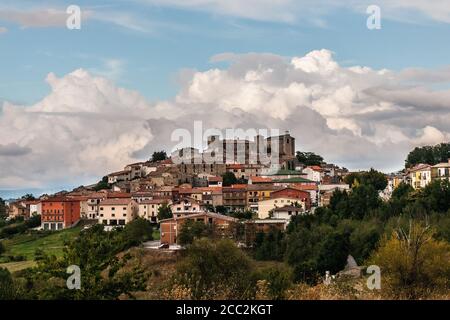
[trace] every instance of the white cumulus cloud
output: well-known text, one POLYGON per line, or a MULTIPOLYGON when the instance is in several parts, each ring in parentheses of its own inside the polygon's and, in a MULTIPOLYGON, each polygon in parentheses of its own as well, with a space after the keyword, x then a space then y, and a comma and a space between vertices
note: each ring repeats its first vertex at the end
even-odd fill
POLYGON ((111 171, 118 170, 128 163, 149 158, 152 152, 164 148, 169 152, 176 143, 170 140, 174 129, 185 128, 192 131, 194 121, 201 120, 204 128, 243 128, 290 130, 296 138, 298 150, 318 152, 327 160, 354 169, 373 167, 384 170, 400 169, 406 155, 414 146, 439 143, 450 139, 450 90, 436 90, 433 85, 448 82, 450 70, 447 66, 439 70, 411 69, 402 71, 376 70, 366 66, 343 67, 334 59, 332 51, 321 49, 296 57, 284 57, 271 54, 219 54, 210 61, 229 61, 229 67, 184 73, 180 90, 174 99, 151 104, 137 92, 117 87, 112 81, 80 69, 61 77, 51 73, 46 77, 51 91, 44 99, 29 107, 5 103, 0 114, 0 189, 32 186, 38 188, 55 185, 87 184, 111 171))

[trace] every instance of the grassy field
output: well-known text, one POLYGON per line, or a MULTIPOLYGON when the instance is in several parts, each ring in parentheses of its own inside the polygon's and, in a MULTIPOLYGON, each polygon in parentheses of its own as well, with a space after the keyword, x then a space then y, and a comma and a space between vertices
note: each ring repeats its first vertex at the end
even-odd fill
POLYGON ((0 268, 5 268, 9 270, 10 272, 14 272, 18 271, 35 266, 37 262, 33 261, 21 261, 19 262, 14 262, 4 263, 0 263, 0 268))
POLYGON ((61 257, 63 253, 64 243, 67 240, 71 240, 79 234, 81 227, 74 227, 74 228, 63 230, 46 235, 38 234, 24 234, 18 235, 9 240, 5 240, 4 244, 7 250, 6 254, 16 256, 20 255, 25 257, 28 260, 34 260, 34 256, 35 250, 39 248, 48 254, 58 256, 56 257, 61 257))

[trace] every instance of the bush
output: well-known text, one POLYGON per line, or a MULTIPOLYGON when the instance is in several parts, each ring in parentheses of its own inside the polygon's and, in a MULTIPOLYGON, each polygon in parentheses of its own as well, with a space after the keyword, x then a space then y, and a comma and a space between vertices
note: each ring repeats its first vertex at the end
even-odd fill
POLYGON ((291 269, 285 266, 281 266, 271 267, 266 268, 260 271, 258 278, 266 281, 267 285, 267 294, 269 299, 274 300, 280 300, 286 298, 286 291, 292 286, 293 282, 293 275, 291 269))
POLYGON ((121 234, 126 248, 138 245, 145 241, 152 240, 153 227, 151 223, 147 220, 139 217, 126 225, 123 229, 122 234, 121 234))
POLYGON ((195 240, 188 248, 182 260, 177 267, 176 275, 174 279, 174 286, 189 292, 190 297, 194 299, 246 299, 254 297, 255 286, 255 282, 251 260, 230 240, 225 239, 223 240, 213 241, 206 239, 195 240))
POLYGON ((385 237, 378 249, 369 260, 370 264, 379 265, 384 275, 383 278, 394 296, 398 298, 414 299, 425 298, 434 292, 448 292, 450 275, 450 244, 444 241, 440 241, 433 238, 434 233, 432 229, 416 221, 412 221, 408 228, 399 228, 393 232, 390 237, 385 237))

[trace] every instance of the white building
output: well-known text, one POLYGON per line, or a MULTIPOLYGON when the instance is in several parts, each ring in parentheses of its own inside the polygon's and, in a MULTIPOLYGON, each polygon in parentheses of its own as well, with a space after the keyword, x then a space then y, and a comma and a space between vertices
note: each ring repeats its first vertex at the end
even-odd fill
POLYGON ((320 182, 323 176, 323 172, 321 167, 319 166, 309 166, 305 168, 304 168, 302 172, 305 174, 306 174, 306 179, 317 182, 320 182))
POLYGON ((415 189, 419 189, 424 188, 432 181, 431 170, 431 166, 427 164, 418 164, 409 170, 409 174, 412 187, 415 189))
POLYGON ((285 220, 289 222, 293 216, 304 214, 305 211, 301 208, 293 206, 287 205, 286 206, 278 208, 273 209, 272 214, 272 218, 277 219, 281 219, 285 220))
POLYGON ((115 227, 119 226, 123 226, 128 223, 135 219, 138 215, 139 211, 139 206, 135 201, 130 198, 117 198, 115 199, 107 199, 102 201, 99 206, 99 213, 98 222, 105 225, 105 229, 109 230, 115 227))
POLYGON ((450 159, 445 163, 440 163, 433 166, 432 166, 431 170, 432 174, 432 179, 441 179, 439 180, 445 179, 450 181, 450 159))
POLYGON ((151 222, 155 223, 159 222, 157 217, 159 208, 168 203, 166 199, 154 199, 152 200, 143 200, 138 203, 139 209, 139 216, 150 221, 151 222))
POLYGON ((175 216, 179 217, 183 215, 197 213, 202 211, 201 208, 201 203, 195 199, 189 198, 185 197, 187 198, 183 198, 178 201, 174 202, 170 207, 173 214, 175 216))
POLYGON ((108 183, 111 184, 121 181, 130 181, 131 179, 131 171, 125 170, 124 171, 120 171, 112 173, 108 175, 108 183))
POLYGON ((299 210, 305 211, 305 203, 298 198, 290 197, 282 196, 284 197, 279 197, 271 199, 263 200, 258 202, 258 219, 265 219, 269 217, 271 211, 277 208, 281 208, 281 207, 298 205, 300 206, 299 210))

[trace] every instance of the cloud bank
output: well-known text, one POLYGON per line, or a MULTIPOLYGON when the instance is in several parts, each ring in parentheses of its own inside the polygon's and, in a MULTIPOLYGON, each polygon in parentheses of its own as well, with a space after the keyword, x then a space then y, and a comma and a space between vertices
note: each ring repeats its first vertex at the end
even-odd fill
POLYGON ((450 71, 448 67, 437 70, 409 69, 398 72, 372 69, 366 66, 341 67, 334 59, 332 52, 322 49, 297 57, 284 57, 272 54, 251 53, 241 54, 225 53, 212 57, 210 61, 228 61, 228 66, 223 69, 213 68, 208 70, 184 72, 179 93, 172 100, 149 103, 137 92, 117 87, 113 82, 80 69, 59 78, 50 72, 47 78, 51 91, 43 100, 30 107, 4 103, 0 120, 0 190, 26 187, 41 188, 56 185, 77 185, 91 183, 106 173, 120 169, 128 163, 149 158, 152 151, 164 148, 168 151, 178 142, 171 141, 171 131, 181 128, 192 130, 194 121, 201 120, 205 130, 209 128, 275 128, 289 131, 296 137, 298 150, 319 152, 328 161, 354 169, 373 167, 388 171, 401 168, 407 152, 416 145, 434 144, 450 140, 450 90, 433 89, 437 83, 442 87, 450 81, 450 71))

